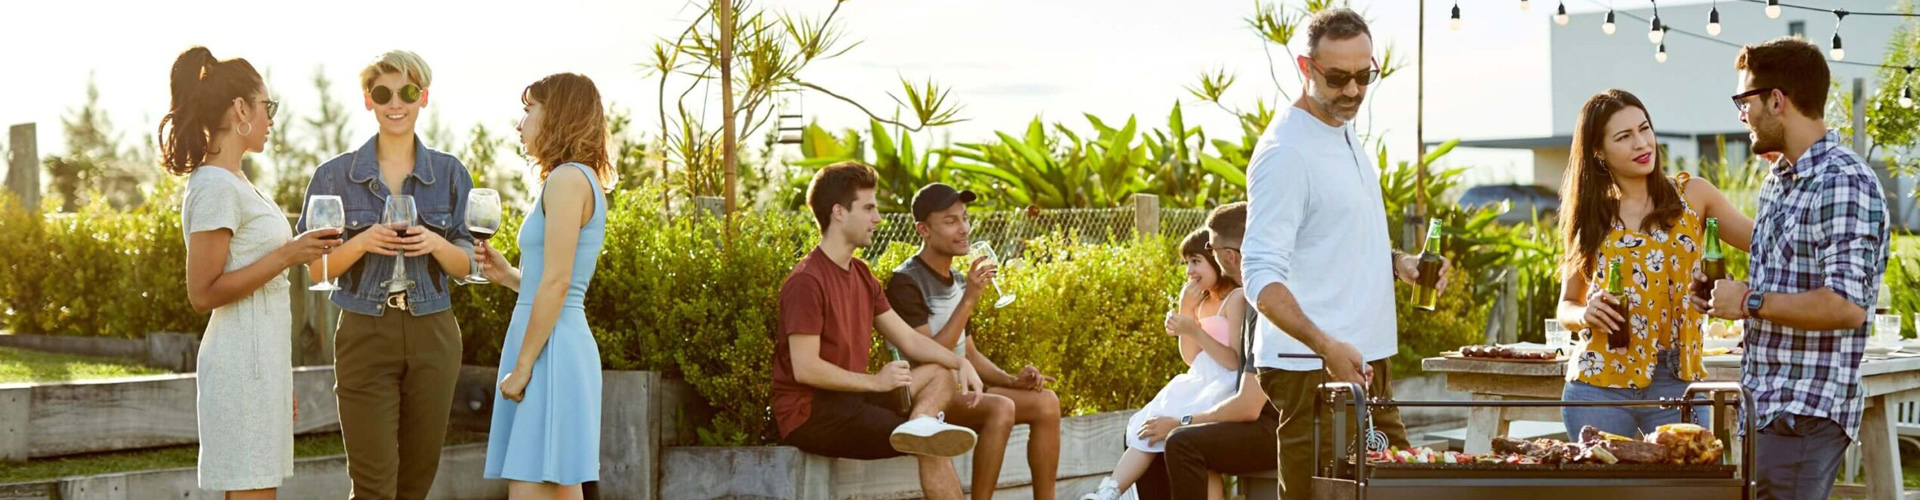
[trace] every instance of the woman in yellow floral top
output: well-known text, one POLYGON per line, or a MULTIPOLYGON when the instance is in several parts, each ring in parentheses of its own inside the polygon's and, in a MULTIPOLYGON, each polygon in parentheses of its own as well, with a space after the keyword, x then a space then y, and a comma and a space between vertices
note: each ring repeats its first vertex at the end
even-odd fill
MULTIPOLYGON (((1702 258, 1704 218, 1717 218, 1722 242, 1744 251, 1749 247, 1754 221, 1737 210, 1714 186, 1683 173, 1670 179, 1660 169, 1658 145, 1646 107, 1634 95, 1615 89, 1596 94, 1582 108, 1563 189, 1562 231, 1567 249, 1563 270, 1563 290, 1557 318, 1565 327, 1579 333, 1584 342, 1569 365, 1563 399, 1571 401, 1649 400, 1682 397, 1688 384, 1706 377, 1701 362, 1701 314, 1691 309, 1686 298, 1692 277, 1702 258), (1606 262, 1621 261, 1625 294, 1617 298, 1605 292, 1606 262), (1625 349, 1610 349, 1606 337, 1613 331, 1626 331, 1631 337, 1625 349)), ((1680 420, 1678 409, 1609 407, 1564 407, 1563 419, 1571 436, 1587 425, 1615 434, 1633 437, 1680 420)))

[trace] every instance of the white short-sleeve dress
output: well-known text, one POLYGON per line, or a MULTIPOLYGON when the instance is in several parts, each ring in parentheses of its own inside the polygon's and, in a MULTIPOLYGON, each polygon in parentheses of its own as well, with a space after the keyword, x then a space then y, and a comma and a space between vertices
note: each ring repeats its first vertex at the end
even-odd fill
MULTIPOLYGON (((293 457, 290 284, 283 273, 246 297, 214 310, 204 333, 197 357, 197 407, 200 444, 198 463, 199 487, 209 490, 228 491, 275 488, 294 473, 293 457)), ((222 167, 204 166, 195 170, 188 180, 182 208, 183 237, 202 231, 227 230, 233 232, 225 272, 233 272, 257 261, 292 239, 292 229, 283 212, 249 183, 222 167)))

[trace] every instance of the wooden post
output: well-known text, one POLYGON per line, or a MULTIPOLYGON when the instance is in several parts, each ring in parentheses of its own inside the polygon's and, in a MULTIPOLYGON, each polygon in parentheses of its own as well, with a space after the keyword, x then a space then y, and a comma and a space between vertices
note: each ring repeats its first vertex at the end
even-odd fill
POLYGON ((1160 212, 1158 199, 1157 195, 1143 194, 1133 194, 1132 199, 1135 210, 1135 224, 1136 234, 1158 234, 1160 230, 1160 212))
POLYGON ((730 210, 727 205, 726 200, 720 197, 706 196, 698 196, 694 198, 695 212, 695 216, 725 216, 730 210))
POLYGON ((10 167, 7 179, 7 188, 12 191, 16 199, 27 209, 37 211, 41 201, 41 191, 40 182, 41 168, 37 152, 37 141, 36 126, 33 122, 13 125, 10 130, 9 150, 11 154, 10 167))
POLYGON ((31 423, 31 384, 18 384, 0 388, 0 463, 9 462, 25 462, 30 458, 31 446, 30 434, 34 432, 31 423))
POLYGON ((723 149, 722 156, 725 182, 724 197, 725 213, 729 214, 736 209, 737 159, 737 137, 735 127, 735 108, 731 65, 734 40, 734 22, 732 0, 717 0, 721 27, 721 34, 718 51, 718 60, 721 67, 721 85, 723 104, 723 149))
MULTIPOLYGON (((1425 12, 1425 0, 1420 0, 1418 7, 1419 11, 1418 28, 1418 43, 1416 59, 1417 70, 1416 75, 1416 155, 1414 159, 1416 167, 1415 207, 1417 212, 1423 216, 1430 215, 1427 210, 1427 166, 1425 162, 1426 146, 1424 139, 1424 84, 1425 12)), ((1381 169, 1388 165, 1380 165, 1381 169)))
POLYGON ((1510 343, 1518 341, 1520 325, 1519 317, 1520 313, 1520 295, 1517 268, 1509 268, 1503 275, 1503 284, 1502 299, 1505 306, 1501 319, 1503 324, 1502 331, 1502 337, 1503 343, 1510 343))

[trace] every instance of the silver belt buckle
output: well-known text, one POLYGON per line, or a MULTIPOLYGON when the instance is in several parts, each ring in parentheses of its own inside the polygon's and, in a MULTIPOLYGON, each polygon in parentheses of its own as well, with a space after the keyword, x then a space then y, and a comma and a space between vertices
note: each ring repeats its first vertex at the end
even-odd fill
POLYGON ((405 293, 397 293, 395 294, 390 294, 387 299, 386 304, 387 307, 400 310, 408 310, 408 305, 405 293))

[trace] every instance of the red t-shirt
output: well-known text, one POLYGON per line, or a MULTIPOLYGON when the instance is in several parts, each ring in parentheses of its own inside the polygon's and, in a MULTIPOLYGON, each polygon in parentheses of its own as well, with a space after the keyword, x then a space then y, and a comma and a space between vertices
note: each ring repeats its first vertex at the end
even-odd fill
POLYGON ((891 309, 881 286, 863 261, 853 257, 848 269, 843 269, 817 247, 796 266, 781 288, 779 303, 779 319, 772 373, 772 408, 780 434, 783 438, 809 419, 814 389, 797 381, 794 375, 789 339, 793 335, 816 335, 820 337, 819 357, 843 369, 858 373, 867 373, 874 320, 891 309))

